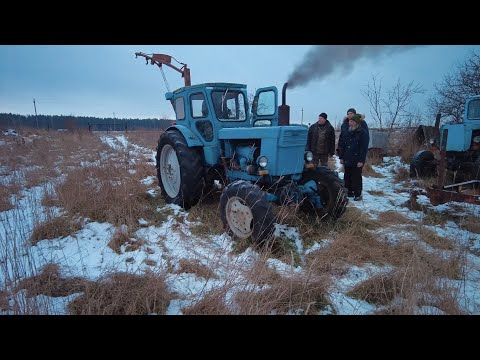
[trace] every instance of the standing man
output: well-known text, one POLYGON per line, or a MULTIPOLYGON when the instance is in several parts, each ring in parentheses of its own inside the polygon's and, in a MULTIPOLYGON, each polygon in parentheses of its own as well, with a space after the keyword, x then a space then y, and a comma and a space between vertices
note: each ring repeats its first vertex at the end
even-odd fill
POLYGON ((361 123, 364 122, 364 115, 358 114, 354 114, 348 122, 350 124, 346 134, 344 135, 343 144, 340 150, 340 163, 344 165, 344 178, 345 186, 348 190, 348 197, 354 197, 354 201, 362 200, 362 191, 363 187, 362 170, 366 160, 369 140, 367 131, 362 127, 361 123))
MULTIPOLYGON (((341 131, 337 147, 337 153, 339 156, 345 137, 345 136, 348 132, 349 128, 349 121, 353 116, 357 114, 356 110, 353 108, 351 108, 347 110, 347 116, 345 117, 341 126, 341 131)), ((368 143, 369 141, 369 131, 367 123, 363 120, 361 123, 361 125, 366 131, 368 138, 368 143)))
POLYGON ((327 119, 327 113, 321 113, 318 118, 317 122, 310 126, 308 132, 307 145, 307 149, 313 153, 313 162, 317 167, 320 160, 320 166, 328 166, 328 157, 332 156, 335 152, 335 131, 333 127, 327 119))

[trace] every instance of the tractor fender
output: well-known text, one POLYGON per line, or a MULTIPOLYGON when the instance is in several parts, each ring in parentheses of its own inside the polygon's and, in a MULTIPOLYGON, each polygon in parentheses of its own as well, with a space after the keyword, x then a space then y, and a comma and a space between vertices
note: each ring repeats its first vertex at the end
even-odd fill
POLYGON ((167 128, 166 131, 172 130, 175 129, 181 133, 184 137, 187 143, 188 147, 202 146, 204 145, 197 135, 194 134, 190 129, 183 125, 175 125, 167 128))

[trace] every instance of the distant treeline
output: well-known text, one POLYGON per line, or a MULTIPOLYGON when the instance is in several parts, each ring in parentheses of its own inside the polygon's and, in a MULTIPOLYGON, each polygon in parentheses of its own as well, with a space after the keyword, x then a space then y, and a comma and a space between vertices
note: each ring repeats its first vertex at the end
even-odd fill
POLYGON ((125 119, 103 118, 80 116, 48 115, 23 115, 7 113, 0 113, 0 128, 15 128, 28 127, 48 129, 67 129, 71 130, 81 128, 99 131, 113 131, 136 130, 140 129, 151 130, 164 129, 171 125, 174 120, 158 119, 125 119))

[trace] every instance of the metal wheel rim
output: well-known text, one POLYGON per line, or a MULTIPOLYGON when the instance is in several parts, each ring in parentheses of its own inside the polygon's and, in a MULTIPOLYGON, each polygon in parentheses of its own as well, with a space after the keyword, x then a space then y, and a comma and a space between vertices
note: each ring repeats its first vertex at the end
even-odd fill
POLYGON ((169 197, 174 198, 179 194, 181 182, 180 171, 180 167, 176 153, 173 147, 167 144, 162 149, 160 159, 160 172, 162 183, 166 192, 169 197))
POLYGON ((240 198, 235 196, 229 199, 226 205, 226 216, 227 222, 230 228, 235 235, 241 238, 247 238, 252 235, 253 229, 253 215, 250 207, 246 205, 244 201, 240 198))

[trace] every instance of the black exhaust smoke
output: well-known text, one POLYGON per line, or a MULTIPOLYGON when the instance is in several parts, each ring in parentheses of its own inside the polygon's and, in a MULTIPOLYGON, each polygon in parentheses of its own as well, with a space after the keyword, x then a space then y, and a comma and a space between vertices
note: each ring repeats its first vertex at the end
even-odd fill
POLYGON ((290 122, 290 108, 286 103, 286 89, 288 85, 288 82, 286 82, 283 87, 282 92, 282 103, 279 107, 278 111, 279 115, 278 125, 281 126, 289 126, 290 122))

